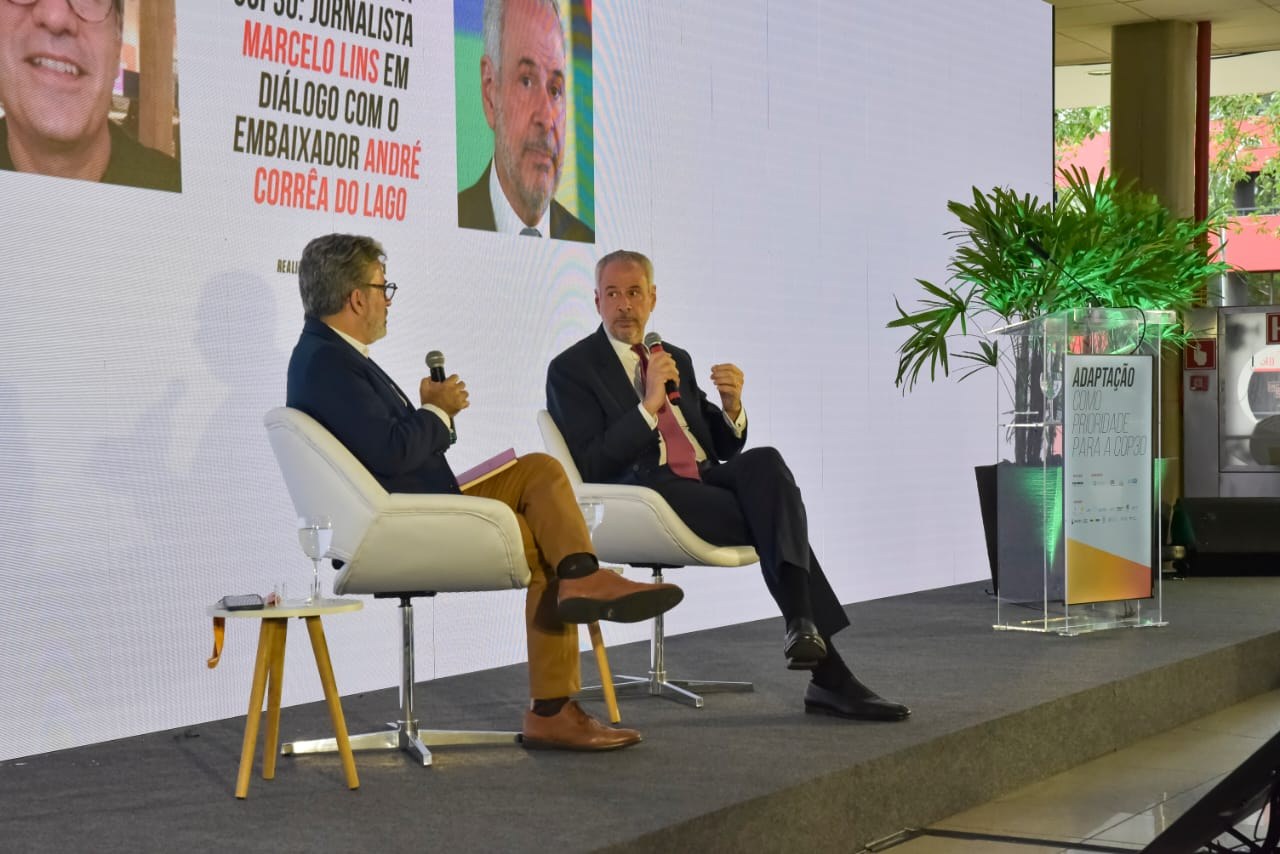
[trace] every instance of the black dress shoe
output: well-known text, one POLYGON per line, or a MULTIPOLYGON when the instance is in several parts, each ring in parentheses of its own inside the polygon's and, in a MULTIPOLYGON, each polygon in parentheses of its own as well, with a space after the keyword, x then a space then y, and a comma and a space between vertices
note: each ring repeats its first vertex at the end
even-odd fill
POLYGON ((910 710, 905 706, 880 697, 856 681, 841 691, 832 690, 812 682, 807 686, 804 699, 806 712, 859 720, 902 721, 910 715, 910 710))
POLYGON ((784 653, 788 661, 787 668, 794 670, 813 670, 820 660, 827 656, 826 644, 812 621, 806 618, 795 618, 788 622, 784 644, 784 653))

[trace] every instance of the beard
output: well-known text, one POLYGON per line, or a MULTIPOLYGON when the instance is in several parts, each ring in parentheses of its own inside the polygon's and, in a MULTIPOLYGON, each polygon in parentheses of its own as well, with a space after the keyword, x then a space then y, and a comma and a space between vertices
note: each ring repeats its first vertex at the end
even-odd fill
POLYGON ((557 144, 554 133, 540 134, 531 129, 518 143, 518 147, 514 150, 501 142, 504 137, 505 121, 500 109, 497 115, 495 134, 495 159, 500 167, 500 173, 510 179, 511 187, 524 211, 536 212, 538 220, 547 209, 558 187, 562 163, 562 148, 557 144), (522 159, 525 154, 545 155, 552 163, 550 175, 540 173, 532 180, 528 180, 522 169, 522 159))

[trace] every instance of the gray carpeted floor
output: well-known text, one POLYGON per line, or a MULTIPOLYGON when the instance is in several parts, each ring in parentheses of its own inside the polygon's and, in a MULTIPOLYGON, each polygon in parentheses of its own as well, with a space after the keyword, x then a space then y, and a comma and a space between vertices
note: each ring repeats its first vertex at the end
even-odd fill
MULTIPOLYGON (((863 843, 907 824, 923 824, 1085 759, 1274 687, 1280 682, 1279 579, 1198 579, 1165 583, 1167 628, 1105 632, 1071 639, 991 631, 994 605, 975 583, 849 606, 854 626, 837 637, 838 647, 867 684, 915 709, 910 721, 898 724, 855 723, 802 714, 803 675, 782 668, 780 618, 678 637, 667 644, 671 676, 754 680, 756 693, 711 695, 703 711, 652 698, 623 701, 624 722, 645 732, 643 745, 602 755, 525 751, 517 746, 437 749, 434 768, 424 769, 393 753, 357 753, 361 789, 346 790, 337 757, 282 758, 272 782, 255 776, 246 802, 232 798, 244 718, 0 763, 0 847, 7 851, 418 850, 444 851, 649 850, 857 850, 863 843)), ((525 672, 512 667, 424 683, 417 694, 422 726, 517 729, 525 672)), ((343 699, 350 732, 375 730, 395 715, 396 691, 388 690, 343 699)), ((284 710, 281 739, 326 735, 330 728, 322 703, 284 710)), ((648 648, 636 643, 610 650, 615 672, 645 672, 648 648)))

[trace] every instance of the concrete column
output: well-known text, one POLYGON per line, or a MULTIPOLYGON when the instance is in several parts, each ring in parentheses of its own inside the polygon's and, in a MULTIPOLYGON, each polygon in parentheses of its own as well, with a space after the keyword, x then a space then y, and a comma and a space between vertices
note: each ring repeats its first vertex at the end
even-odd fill
MULTIPOLYGON (((1122 180, 1133 179, 1144 189, 1155 194, 1178 217, 1192 217, 1194 210, 1194 162, 1197 24, 1191 22, 1163 21, 1114 27, 1112 32, 1111 119, 1111 169, 1122 180)), ((1161 393, 1162 454, 1169 459, 1163 484, 1162 501, 1169 506, 1183 493, 1181 459, 1183 455, 1181 353, 1166 351, 1162 364, 1161 393)))
POLYGON ((1176 216, 1191 217, 1194 209, 1194 148, 1197 24, 1172 20, 1115 27, 1112 32, 1111 121, 1111 162, 1113 171, 1123 178, 1134 178, 1143 188, 1156 194, 1176 216))

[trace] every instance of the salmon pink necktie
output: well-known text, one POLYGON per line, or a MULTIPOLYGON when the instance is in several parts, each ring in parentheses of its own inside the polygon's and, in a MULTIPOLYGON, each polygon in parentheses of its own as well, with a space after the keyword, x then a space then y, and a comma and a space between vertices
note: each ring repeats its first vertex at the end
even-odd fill
MULTIPOLYGON (((682 477, 695 480, 701 480, 696 460, 696 452, 691 442, 678 422, 670 405, 665 403, 657 414, 658 422, 658 429, 666 448, 666 462, 672 472, 682 477)), ((637 344, 632 347, 639 357, 640 361, 641 387, 645 387, 648 361, 648 354, 643 345, 637 344)))

